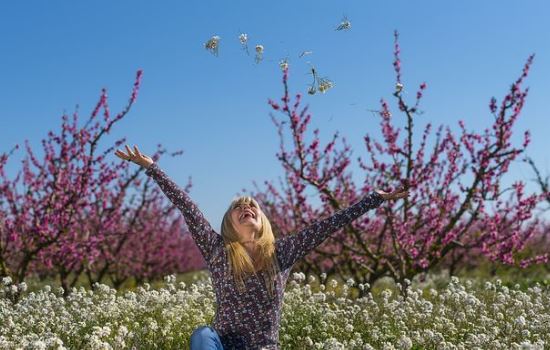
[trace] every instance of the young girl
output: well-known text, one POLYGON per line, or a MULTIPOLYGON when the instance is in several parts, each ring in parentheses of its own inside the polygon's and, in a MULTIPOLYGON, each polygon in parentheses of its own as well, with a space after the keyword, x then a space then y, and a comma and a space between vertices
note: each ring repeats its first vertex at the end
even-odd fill
POLYGON ((350 223, 370 209, 376 208, 385 200, 404 198, 409 193, 405 190, 388 193, 378 190, 371 193, 358 202, 336 213, 328 218, 315 222, 301 231, 275 239, 270 223, 258 204, 253 198, 246 196, 239 197, 231 202, 222 220, 221 235, 215 232, 194 203, 183 190, 167 176, 151 158, 141 153, 136 146, 132 149, 126 144, 127 154, 120 150, 116 150, 116 155, 123 159, 134 162, 146 168, 146 175, 154 179, 165 194, 179 209, 184 217, 190 232, 208 266, 216 296, 216 310, 213 325, 203 325, 194 330, 191 336, 191 350, 206 349, 279 349, 280 345, 278 341, 281 311, 285 286, 291 270, 295 263, 306 255, 328 238, 330 234, 350 223))

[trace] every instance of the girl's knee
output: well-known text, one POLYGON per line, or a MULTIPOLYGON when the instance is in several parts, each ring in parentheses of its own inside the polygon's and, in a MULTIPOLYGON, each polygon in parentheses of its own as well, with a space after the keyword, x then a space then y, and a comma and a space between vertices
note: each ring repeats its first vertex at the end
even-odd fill
POLYGON ((192 348, 199 348, 204 345, 210 345, 215 337, 216 333, 208 326, 200 326, 193 331, 190 339, 192 348))
POLYGON ((199 338, 210 335, 211 333, 211 331, 209 327, 207 326, 201 326, 197 328, 192 332, 191 338, 199 338))

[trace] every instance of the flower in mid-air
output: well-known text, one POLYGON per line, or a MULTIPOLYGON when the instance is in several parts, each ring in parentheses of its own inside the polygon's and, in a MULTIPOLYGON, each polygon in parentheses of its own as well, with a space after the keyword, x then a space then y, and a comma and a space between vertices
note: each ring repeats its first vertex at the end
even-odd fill
POLYGON ((311 69, 311 73, 313 77, 313 81, 308 90, 308 94, 312 95, 316 93, 316 91, 318 91, 322 93, 324 93, 334 86, 334 82, 330 80, 326 77, 320 78, 315 68, 312 65, 311 69))
POLYGON ((206 49, 216 56, 218 56, 219 42, 221 38, 219 36, 215 35, 211 37, 204 45, 206 49))
POLYGON ((239 36, 239 40, 243 49, 244 50, 245 50, 247 54, 249 54, 248 45, 248 35, 245 33, 241 33, 239 36))
POLYGON ((279 63, 280 68, 284 71, 284 70, 288 69, 289 64, 287 59, 286 58, 282 60, 279 63))
POLYGON ((327 78, 321 78, 320 80, 319 78, 319 83, 318 88, 321 93, 324 93, 331 88, 334 87, 334 83, 330 80, 327 78))
POLYGON ((341 22, 337 27, 336 30, 340 31, 341 30, 349 30, 351 27, 351 22, 346 18, 348 17, 344 16, 341 22))
POLYGON ((258 43, 255 48, 256 54, 255 59, 256 63, 258 63, 263 60, 263 55, 264 49, 263 45, 259 45, 258 43))

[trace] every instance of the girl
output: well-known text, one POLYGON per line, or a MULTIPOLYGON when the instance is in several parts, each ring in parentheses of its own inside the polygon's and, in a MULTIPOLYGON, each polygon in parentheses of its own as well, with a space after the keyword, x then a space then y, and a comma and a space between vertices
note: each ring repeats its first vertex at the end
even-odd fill
POLYGON ((378 190, 371 193, 358 202, 336 213, 328 218, 315 222, 301 231, 275 239, 270 223, 254 198, 245 195, 232 201, 223 217, 220 234, 216 233, 194 203, 183 190, 174 183, 151 158, 141 153, 135 145, 133 149, 126 145, 127 153, 117 149, 116 155, 123 159, 134 162, 147 169, 145 174, 154 179, 172 203, 177 206, 183 215, 190 232, 208 266, 216 296, 216 310, 213 324, 201 326, 194 330, 191 336, 191 350, 206 349, 279 349, 280 345, 278 341, 281 311, 285 286, 291 270, 295 263, 306 255, 328 238, 330 234, 347 225, 370 209, 376 208, 385 200, 403 198, 408 195, 407 189, 388 193, 378 190))

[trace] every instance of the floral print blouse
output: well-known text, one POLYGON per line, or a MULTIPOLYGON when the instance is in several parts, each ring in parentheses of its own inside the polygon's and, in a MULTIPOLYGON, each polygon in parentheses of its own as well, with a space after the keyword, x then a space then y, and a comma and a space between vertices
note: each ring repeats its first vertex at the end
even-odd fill
POLYGON ((168 198, 182 213, 192 236, 208 266, 216 297, 216 311, 212 327, 219 335, 224 349, 279 349, 279 328, 284 291, 292 266, 328 238, 330 234, 350 223, 370 209, 378 207, 383 201, 382 196, 374 191, 358 202, 325 219, 317 221, 297 233, 285 235, 275 241, 275 252, 281 270, 276 277, 274 298, 269 297, 262 273, 268 274, 263 270, 244 278, 246 291, 240 294, 230 273, 228 258, 221 235, 214 231, 197 206, 181 188, 169 178, 158 164, 154 163, 145 171, 146 175, 154 179, 168 198))

